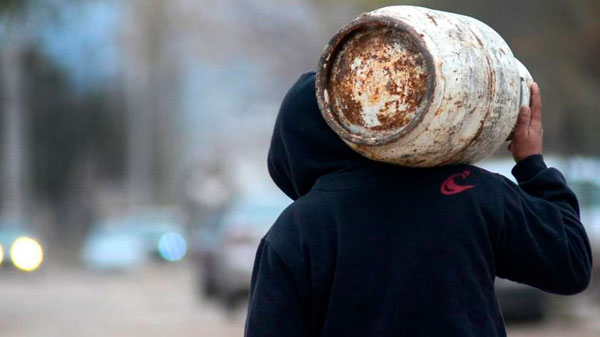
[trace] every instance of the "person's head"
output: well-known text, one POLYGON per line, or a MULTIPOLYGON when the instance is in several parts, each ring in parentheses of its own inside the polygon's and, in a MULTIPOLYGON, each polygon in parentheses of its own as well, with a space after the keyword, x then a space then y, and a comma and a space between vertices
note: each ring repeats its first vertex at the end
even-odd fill
POLYGON ((288 92, 283 101, 276 121, 268 157, 268 166, 271 177, 280 189, 294 200, 305 194, 311 189, 318 178, 329 173, 350 169, 361 166, 376 165, 376 162, 370 160, 353 151, 327 124, 321 114, 317 103, 315 87, 315 75, 313 71, 302 75, 288 92))

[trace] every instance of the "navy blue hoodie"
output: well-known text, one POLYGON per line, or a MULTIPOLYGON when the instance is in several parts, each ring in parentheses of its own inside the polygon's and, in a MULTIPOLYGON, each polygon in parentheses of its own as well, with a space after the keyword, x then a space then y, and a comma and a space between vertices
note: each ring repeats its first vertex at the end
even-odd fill
POLYGON ((580 292, 590 283, 591 255, 588 239, 579 218, 578 201, 558 170, 546 167, 541 155, 531 156, 518 163, 513 170, 519 186, 501 176, 467 164, 434 168, 407 168, 371 161, 352 151, 326 124, 321 116, 316 101, 314 72, 301 75, 284 99, 275 126, 268 158, 269 171, 276 184, 294 201, 281 215, 260 243, 255 260, 245 335, 251 337, 317 336, 330 337, 361 336, 477 336, 506 336, 494 289, 494 278, 499 277, 527 284, 552 293, 568 295, 580 292))

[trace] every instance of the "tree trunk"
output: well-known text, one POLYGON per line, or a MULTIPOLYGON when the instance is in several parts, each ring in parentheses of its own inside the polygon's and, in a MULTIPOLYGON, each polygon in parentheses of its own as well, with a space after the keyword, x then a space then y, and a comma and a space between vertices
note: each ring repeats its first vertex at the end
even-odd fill
POLYGON ((21 49, 19 43, 13 40, 5 44, 0 53, 2 89, 2 130, 1 134, 2 152, 2 176, 0 180, 0 186, 2 214, 22 217, 25 212, 27 196, 28 162, 26 128, 27 120, 25 103, 23 97, 23 77, 21 59, 21 49))

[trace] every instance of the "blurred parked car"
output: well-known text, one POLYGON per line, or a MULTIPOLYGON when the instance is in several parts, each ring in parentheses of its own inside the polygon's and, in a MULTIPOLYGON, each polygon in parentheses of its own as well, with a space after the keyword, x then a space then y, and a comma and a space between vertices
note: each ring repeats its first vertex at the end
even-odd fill
MULTIPOLYGON (((558 169, 562 172, 570 186, 577 196, 580 204, 580 213, 582 222, 586 228, 594 256, 594 275, 600 275, 600 177, 600 160, 591 158, 578 157, 564 158, 545 156, 547 165, 558 169)), ((508 320, 534 320, 544 318, 549 299, 548 295, 537 289, 529 286, 498 278, 495 283, 498 300, 504 316, 508 320)), ((499 173, 514 181, 511 172, 514 162, 510 159, 487 160, 477 165, 490 171, 499 173)))
POLYGON ((290 204, 291 200, 282 195, 268 196, 259 195, 237 200, 224 210, 215 215, 212 220, 204 224, 197 230, 193 245, 198 262, 199 270, 199 287, 204 296, 222 300, 228 307, 233 307, 248 293, 254 260, 259 242, 283 210, 290 204))
POLYGON ((153 258, 164 261, 173 262, 179 261, 186 255, 187 249, 186 237, 184 228, 181 224, 180 215, 175 210, 167 208, 147 208, 123 217, 103 220, 95 224, 84 242, 82 253, 82 259, 86 266, 92 269, 103 270, 124 270, 144 264, 153 258))
POLYGON ((43 261, 43 248, 31 230, 29 230, 26 222, 18 218, 8 217, 2 217, 0 220, 0 263, 3 267, 8 266, 14 267, 19 270, 30 272, 38 269, 43 261))

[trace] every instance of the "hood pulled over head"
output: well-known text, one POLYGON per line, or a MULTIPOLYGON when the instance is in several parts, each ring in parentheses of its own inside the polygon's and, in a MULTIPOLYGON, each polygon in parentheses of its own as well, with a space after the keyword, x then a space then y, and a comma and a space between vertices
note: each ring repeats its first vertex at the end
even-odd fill
POLYGON ((268 156, 268 164, 269 172, 273 180, 280 189, 291 198, 295 200, 308 192, 313 186, 318 178, 327 174, 375 164, 376 163, 353 151, 326 123, 321 114, 317 103, 315 87, 315 72, 310 72, 302 75, 287 93, 282 103, 275 125, 268 156))

